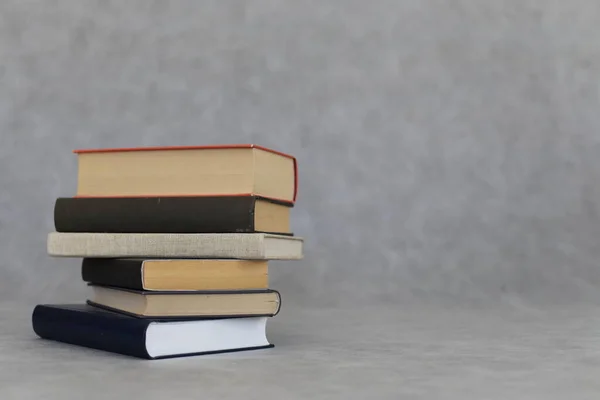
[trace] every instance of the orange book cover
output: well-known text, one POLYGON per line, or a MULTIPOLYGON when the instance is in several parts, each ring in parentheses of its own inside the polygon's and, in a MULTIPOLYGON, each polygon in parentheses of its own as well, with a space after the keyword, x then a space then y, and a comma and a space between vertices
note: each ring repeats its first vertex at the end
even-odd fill
MULTIPOLYGON (((293 160, 294 170, 294 190, 293 201, 292 203, 296 201, 298 190, 298 174, 297 161, 295 157, 291 155, 262 146, 253 144, 224 144, 220 145, 208 145, 186 146, 165 146, 147 147, 125 148, 84 149, 77 149, 72 152, 76 154, 96 153, 119 152, 150 151, 173 150, 191 150, 214 149, 249 148, 254 148, 282 156, 293 160)), ((252 194, 240 194, 237 196, 243 196, 250 195, 252 194)))

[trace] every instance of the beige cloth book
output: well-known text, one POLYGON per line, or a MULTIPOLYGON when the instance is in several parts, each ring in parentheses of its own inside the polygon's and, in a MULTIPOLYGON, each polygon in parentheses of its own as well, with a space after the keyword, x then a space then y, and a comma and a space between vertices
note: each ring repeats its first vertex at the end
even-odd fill
POLYGON ((254 234, 124 234, 102 233, 72 233, 52 232, 48 235, 47 246, 48 255, 56 257, 85 257, 107 258, 130 257, 165 258, 209 258, 261 260, 298 260, 303 258, 303 238, 291 236, 258 233, 254 234))

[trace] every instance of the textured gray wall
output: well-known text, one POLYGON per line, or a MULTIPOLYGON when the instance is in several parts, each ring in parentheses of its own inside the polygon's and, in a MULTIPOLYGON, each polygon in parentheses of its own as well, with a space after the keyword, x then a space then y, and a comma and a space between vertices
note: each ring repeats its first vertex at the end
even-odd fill
POLYGON ((516 302, 599 300, 600 270, 600 156, 600 1, 422 1, 42 1, 4 0, 0 6, 0 299, 49 302, 81 299, 85 292, 79 277, 79 261, 50 259, 45 252, 46 234, 52 230, 53 199, 75 193, 76 166, 73 148, 253 142, 297 155, 300 168, 300 194, 293 221, 296 233, 306 237, 305 261, 272 263, 273 286, 290 302, 333 305, 349 302, 507 301, 516 302))

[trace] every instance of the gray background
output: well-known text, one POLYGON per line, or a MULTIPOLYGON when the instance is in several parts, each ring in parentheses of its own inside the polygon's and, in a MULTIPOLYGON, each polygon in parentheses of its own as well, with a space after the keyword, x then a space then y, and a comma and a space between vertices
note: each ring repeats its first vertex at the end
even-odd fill
MULTIPOLYGON (((95 365, 98 380, 116 379, 127 394, 143 390, 126 386, 138 376, 182 376, 180 397, 210 387, 215 396, 236 396, 236 385, 225 384, 221 372, 240 373, 239 393, 270 394, 338 396, 345 389, 359 398, 404 395, 434 398, 451 396, 453 389, 469 389, 475 398, 530 398, 581 394, 597 399, 600 364, 594 334, 600 323, 594 311, 600 300, 599 242, 600 172, 600 3, 592 0, 436 1, 41 1, 7 0, 0 4, 0 297, 9 329, 0 342, 16 366, 7 377, 16 396, 30 390, 22 373, 33 368, 57 397, 94 387, 91 381, 72 388, 60 378, 95 365), (34 341, 28 320, 32 305, 38 302, 79 301, 86 297, 77 260, 51 259, 45 252, 46 234, 53 229, 52 213, 55 197, 74 195, 76 180, 75 148, 204 144, 255 143, 296 155, 300 166, 300 193, 293 215, 293 230, 307 240, 304 261, 271 263, 272 286, 284 295, 284 311, 272 323, 271 334, 278 350, 244 363, 232 355, 213 362, 184 360, 169 367, 136 367, 115 356, 34 341), (75 366, 51 367, 57 359, 74 360, 75 366), (209 383, 195 381, 199 362, 209 383), (514 360, 484 364, 512 353, 514 360), (516 375, 524 365, 531 375, 516 375)), ((157 382, 153 394, 170 388, 157 382)))

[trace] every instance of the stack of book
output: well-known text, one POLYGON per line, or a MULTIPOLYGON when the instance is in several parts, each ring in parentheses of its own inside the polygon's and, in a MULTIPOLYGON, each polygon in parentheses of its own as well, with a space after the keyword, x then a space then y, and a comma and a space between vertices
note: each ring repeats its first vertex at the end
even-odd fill
POLYGON ((303 239, 295 236, 290 228, 290 213, 297 195, 297 164, 294 157, 255 145, 218 146, 83 150, 75 151, 78 156, 78 184, 76 197, 57 198, 54 210, 55 231, 48 235, 47 251, 50 256, 82 258, 81 275, 91 291, 87 301, 80 304, 37 305, 33 312, 33 330, 42 338, 149 359, 273 347, 266 337, 266 321, 280 312, 281 294, 269 288, 268 260, 297 260, 303 258, 303 239))

